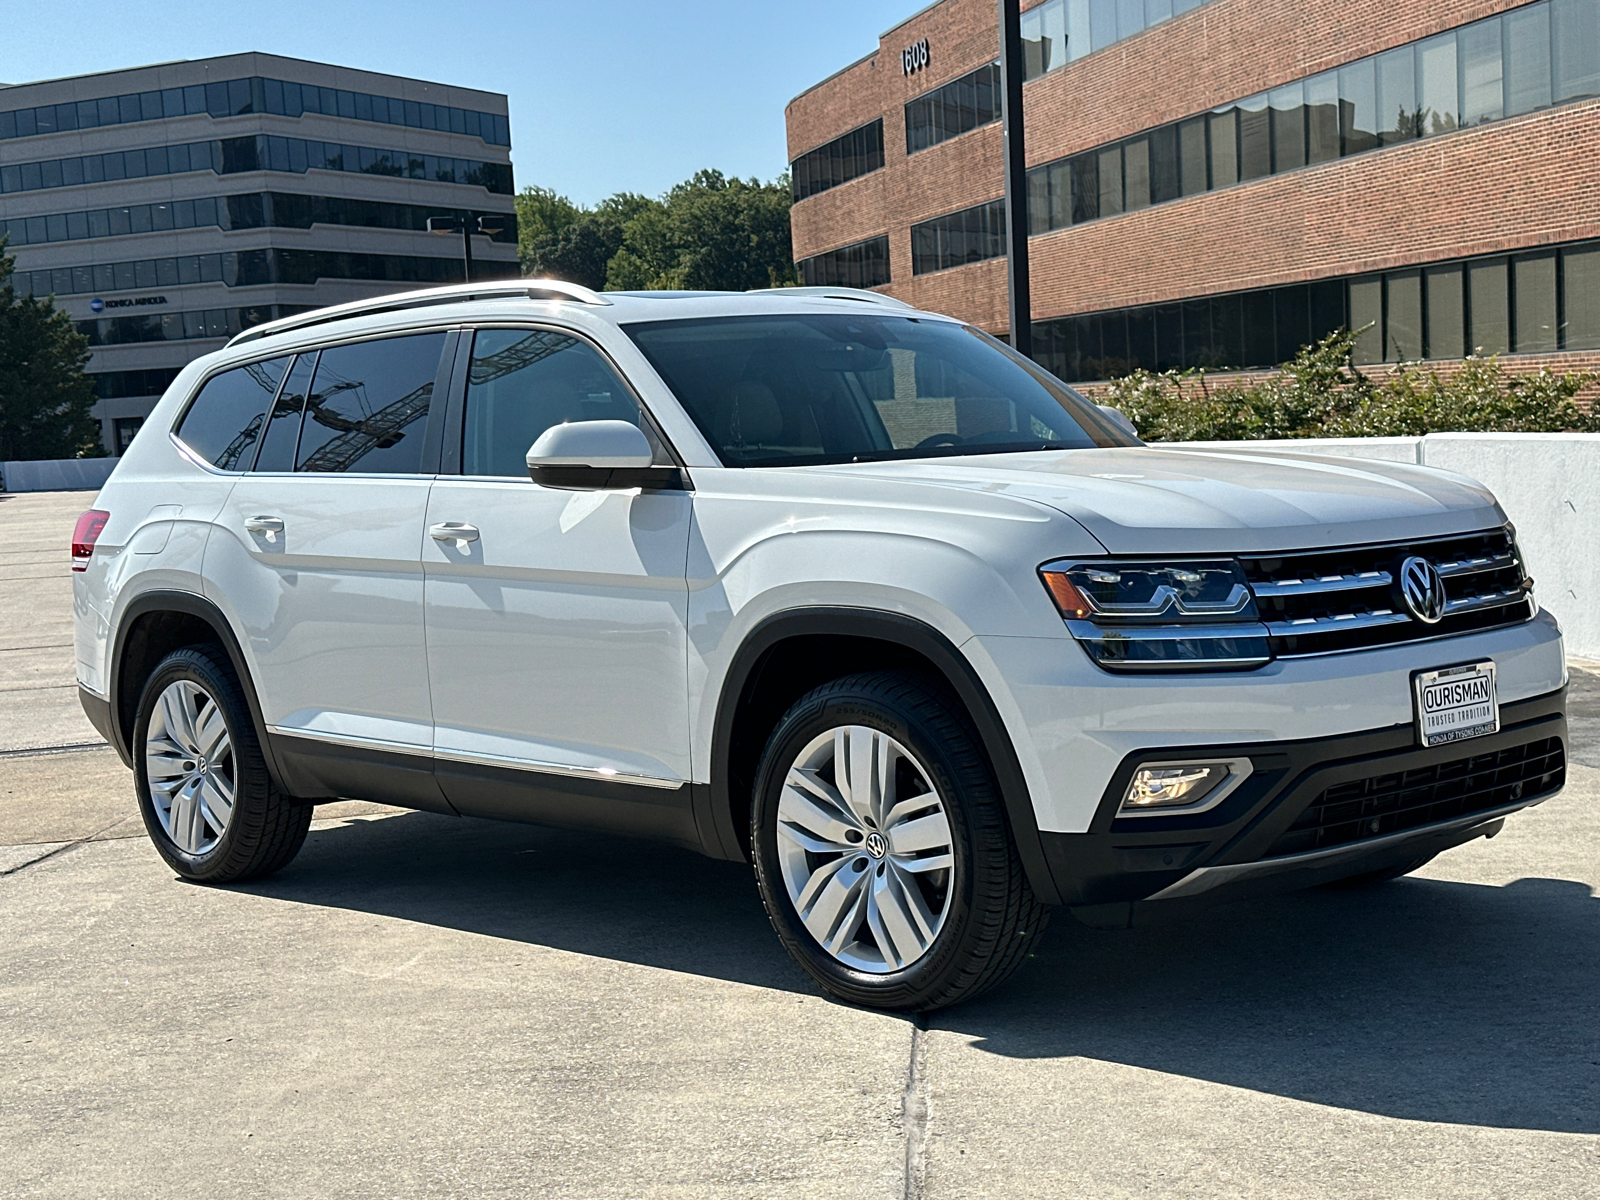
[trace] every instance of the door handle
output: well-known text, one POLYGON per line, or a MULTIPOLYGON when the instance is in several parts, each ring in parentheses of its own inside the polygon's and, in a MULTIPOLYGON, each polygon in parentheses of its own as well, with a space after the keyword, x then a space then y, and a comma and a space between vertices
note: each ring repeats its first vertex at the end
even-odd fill
POLYGON ((284 530, 284 521, 280 518, 269 516, 257 516, 245 519, 244 526, 248 532, 264 534, 268 542, 277 541, 277 535, 284 530))
POLYGON ((457 522, 445 522, 429 526, 429 534, 435 540, 441 542, 454 542, 458 550, 464 549, 468 543, 478 541, 480 534, 478 528, 469 524, 457 522))

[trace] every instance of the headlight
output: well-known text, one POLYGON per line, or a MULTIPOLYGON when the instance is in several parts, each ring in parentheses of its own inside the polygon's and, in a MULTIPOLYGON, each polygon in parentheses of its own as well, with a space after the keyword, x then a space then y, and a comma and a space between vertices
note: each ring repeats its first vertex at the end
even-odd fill
POLYGON ((1271 660, 1267 628, 1259 621, 1254 598, 1239 564, 1228 560, 1204 560, 1189 562, 1052 562, 1040 568, 1041 578, 1072 633, 1100 666, 1115 670, 1239 669, 1260 666, 1271 660))

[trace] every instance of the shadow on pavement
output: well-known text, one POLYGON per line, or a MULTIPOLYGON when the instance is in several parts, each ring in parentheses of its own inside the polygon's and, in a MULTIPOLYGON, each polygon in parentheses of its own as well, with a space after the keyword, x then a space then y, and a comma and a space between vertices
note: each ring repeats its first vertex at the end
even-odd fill
MULTIPOLYGON (((1403 1119, 1567 1132, 1600 1133, 1600 900, 1579 882, 1530 877, 1504 887, 1410 879, 1358 891, 1322 890, 1220 909, 1194 924, 1120 932, 1089 930, 1058 912, 1032 960, 1001 990, 965 1006, 933 1015, 931 1026, 969 1036, 978 1049, 1013 1058, 1086 1057, 1403 1119)), ((368 912, 579 953, 770 988, 816 991, 781 948, 762 912, 749 868, 641 841, 412 813, 314 830, 299 858, 281 874, 240 890, 288 901, 368 912)))
POLYGON ((935 1015, 931 1024, 972 1036, 978 1049, 1023 1059, 1075 1055, 1403 1119, 1565 1132, 1600 1133, 1600 902, 1582 882, 1528 877, 1500 887, 1411 878, 1360 890, 1317 889, 1264 902, 1219 908, 1195 924, 1105 934, 1061 919, 1047 933, 1039 952, 1009 986, 968 1006, 935 1015))

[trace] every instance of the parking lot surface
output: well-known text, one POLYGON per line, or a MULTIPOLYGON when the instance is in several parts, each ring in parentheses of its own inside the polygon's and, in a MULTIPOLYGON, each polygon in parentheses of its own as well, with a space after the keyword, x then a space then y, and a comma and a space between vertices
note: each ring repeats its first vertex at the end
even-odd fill
POLYGON ((322 806, 302 854, 278 876, 242 887, 204 888, 178 882, 143 838, 128 773, 80 715, 73 683, 67 541, 88 493, 0 498, 0 1014, 0 1196, 1030 1197, 1600 1197, 1600 673, 1574 668, 1568 790, 1402 881, 1362 890, 1327 889, 1217 910, 1196 924, 1116 932, 1086 929, 1059 913, 1024 970, 990 997, 916 1022, 824 1001, 783 952, 762 914, 748 868, 638 842, 350 804, 322 806))

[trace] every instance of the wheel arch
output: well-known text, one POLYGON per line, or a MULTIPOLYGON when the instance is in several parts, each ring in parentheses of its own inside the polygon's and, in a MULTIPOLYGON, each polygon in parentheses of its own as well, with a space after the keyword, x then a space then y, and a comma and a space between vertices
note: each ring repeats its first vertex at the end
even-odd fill
POLYGON ((736 860, 749 858, 749 815, 755 766, 771 729, 793 701, 816 685, 855 671, 901 667, 926 670, 942 679, 964 706, 974 724, 994 770, 1010 828, 1034 895, 1046 904, 1061 902, 1047 864, 1025 775, 998 709, 971 662, 938 630, 915 618, 887 611, 841 607, 781 611, 762 620, 739 646, 723 679, 712 733, 710 786, 700 814, 709 827, 702 836, 708 850, 736 860))
POLYGON ((222 649, 240 682, 258 741, 274 781, 281 787, 282 774, 275 759, 249 666, 238 640, 222 611, 211 601, 196 593, 172 590, 157 590, 140 594, 128 603, 117 623, 110 663, 108 695, 112 744, 126 765, 133 766, 133 733, 140 693, 154 666, 170 651, 194 644, 216 644, 222 649))

